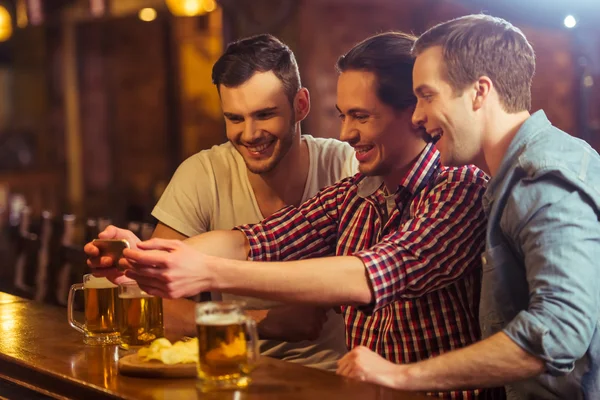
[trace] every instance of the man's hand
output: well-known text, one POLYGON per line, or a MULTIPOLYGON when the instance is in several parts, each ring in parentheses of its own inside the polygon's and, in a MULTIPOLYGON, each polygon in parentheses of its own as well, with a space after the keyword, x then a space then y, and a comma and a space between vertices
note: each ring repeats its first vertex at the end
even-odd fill
POLYGON ((136 280, 139 286, 148 293, 159 297, 171 299, 192 296, 202 291, 207 291, 212 289, 210 285, 211 277, 208 270, 205 266, 205 260, 206 256, 184 242, 176 240, 159 239, 155 238, 144 242, 138 242, 136 248, 125 249, 123 253, 124 257, 118 264, 127 268, 125 273, 127 277, 136 280))
POLYGON ((268 339, 292 342, 307 340, 313 341, 318 339, 324 325, 327 320, 327 309, 317 307, 297 305, 281 305, 268 310, 266 317, 258 324, 258 329, 261 339, 268 339))
MULTIPOLYGON (((100 253, 98 248, 90 242, 84 246, 84 253, 88 256, 87 265, 92 269, 95 276, 103 276, 107 278, 115 284, 117 284, 131 280, 124 276, 123 272, 113 267, 115 260, 111 257, 105 256, 99 257, 100 253)), ((118 228, 110 224, 105 230, 99 233, 98 238, 101 239, 126 239, 131 247, 135 249, 140 240, 132 231, 118 228)))
POLYGON ((360 346, 353 349, 338 361, 338 365, 337 374, 355 379, 374 383, 393 388, 400 388, 406 366, 395 364, 386 360, 366 347, 360 346))

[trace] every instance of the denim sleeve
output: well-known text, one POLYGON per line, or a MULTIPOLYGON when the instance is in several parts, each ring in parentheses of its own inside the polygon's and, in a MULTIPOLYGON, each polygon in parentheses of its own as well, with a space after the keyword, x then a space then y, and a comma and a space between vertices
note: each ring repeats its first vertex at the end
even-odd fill
POLYGON ((527 309, 523 310, 505 327, 504 332, 523 349, 545 361, 548 372, 554 375, 562 375, 571 372, 575 362, 583 356, 589 347, 598 317, 600 273, 600 225, 595 204, 576 181, 571 183, 559 174, 548 173, 539 178, 521 181, 513 190, 505 208, 503 230, 514 243, 524 260, 525 272, 529 290, 529 301, 527 309))

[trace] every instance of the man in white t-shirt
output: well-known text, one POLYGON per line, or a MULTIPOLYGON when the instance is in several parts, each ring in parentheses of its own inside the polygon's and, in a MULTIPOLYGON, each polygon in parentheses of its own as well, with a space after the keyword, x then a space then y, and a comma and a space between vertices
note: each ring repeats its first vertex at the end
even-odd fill
MULTIPOLYGON (((334 139, 324 139, 300 134, 300 123, 311 109, 308 90, 302 87, 294 55, 286 45, 270 35, 260 35, 231 43, 213 68, 212 80, 219 91, 229 142, 195 154, 180 165, 152 213, 160 221, 152 237, 182 239, 212 230, 229 229, 242 224, 257 223, 287 205, 298 205, 311 198, 321 189, 357 172, 358 164, 352 148, 347 144, 334 139)), ((334 311, 310 306, 287 305, 244 297, 250 313, 258 322, 262 354, 322 369, 335 370, 337 360, 346 353, 344 322, 343 317, 334 311)), ((164 300, 165 326, 174 335, 195 335, 194 302, 187 300, 164 300)), ((241 299, 235 296, 223 294, 223 299, 241 299)), ((138 238, 131 238, 130 243, 134 244, 138 238)))

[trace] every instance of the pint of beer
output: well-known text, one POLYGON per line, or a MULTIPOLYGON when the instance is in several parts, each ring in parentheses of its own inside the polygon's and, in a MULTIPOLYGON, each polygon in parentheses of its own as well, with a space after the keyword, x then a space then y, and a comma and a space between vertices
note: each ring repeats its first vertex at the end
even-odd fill
POLYGON ((200 381, 200 388, 204 391, 227 389, 238 389, 247 387, 250 382, 249 374, 254 367, 258 357, 258 339, 255 321, 245 316, 242 309, 243 304, 238 302, 206 302, 196 305, 196 321, 199 349, 198 377, 200 381))
POLYGON ((94 277, 92 274, 86 274, 83 279, 83 283, 72 285, 70 289, 68 300, 68 320, 70 325, 77 330, 84 333, 84 343, 94 345, 116 344, 120 343, 119 324, 119 308, 117 307, 118 297, 118 287, 105 278, 94 277), (85 324, 75 320, 73 311, 74 301, 74 295, 77 290, 84 290, 84 296, 85 324))
POLYGON ((151 343, 154 339, 159 338, 164 336, 162 299, 160 297, 152 296, 141 290, 135 281, 130 281, 119 284, 120 320, 120 330, 122 343, 132 346, 142 346, 151 343))

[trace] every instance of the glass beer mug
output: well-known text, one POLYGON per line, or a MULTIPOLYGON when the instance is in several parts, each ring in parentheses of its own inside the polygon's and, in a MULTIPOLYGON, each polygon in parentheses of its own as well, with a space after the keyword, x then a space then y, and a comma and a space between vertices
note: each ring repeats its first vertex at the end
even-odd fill
POLYGON ((196 305, 196 321, 199 350, 198 377, 200 381, 199 388, 203 391, 246 388, 250 382, 249 374, 255 367, 259 354, 256 322, 243 314, 243 302, 204 302, 196 305))
POLYGON ((91 274, 88 274, 83 277, 83 283, 72 285, 69 292, 68 301, 68 321, 71 326, 84 334, 84 343, 91 345, 99 345, 120 344, 119 322, 118 315, 119 314, 117 286, 112 283, 107 279, 102 277, 95 277, 91 274), (73 311, 74 303, 74 295, 77 290, 84 290, 84 304, 85 324, 75 320, 73 311))
POLYGON ((164 337, 163 318, 163 309, 162 298, 150 295, 142 290, 135 281, 129 281, 119 284, 119 300, 121 304, 120 321, 120 331, 122 343, 132 346, 142 346, 150 344, 154 339, 164 337))

